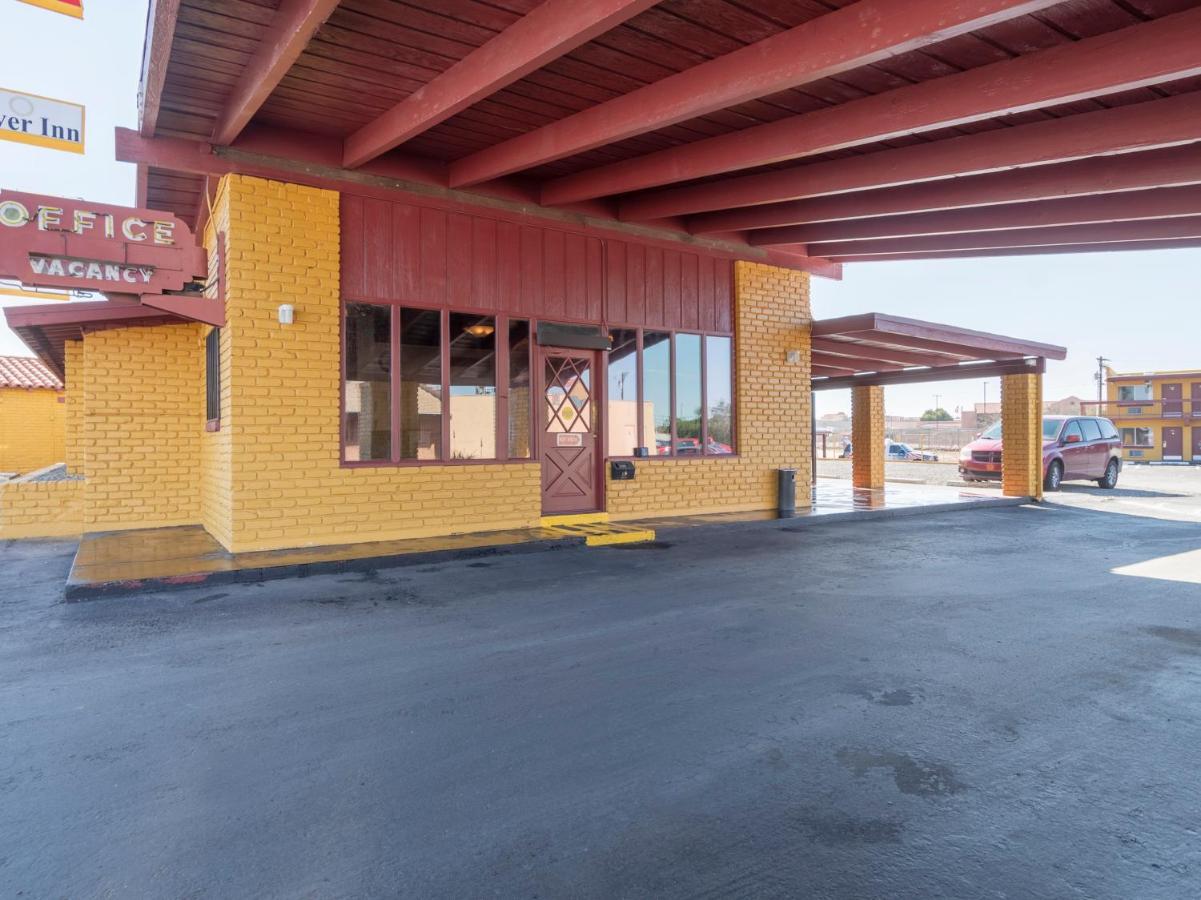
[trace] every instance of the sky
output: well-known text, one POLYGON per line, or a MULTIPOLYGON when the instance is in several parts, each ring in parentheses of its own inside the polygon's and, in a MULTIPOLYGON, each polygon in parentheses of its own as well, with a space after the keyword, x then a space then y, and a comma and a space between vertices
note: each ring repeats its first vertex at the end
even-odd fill
MULTIPOLYGON (((1049 363, 1043 395, 1050 400, 1070 395, 1096 399, 1096 357, 1103 354, 1117 371, 1201 368, 1201 249, 853 264, 845 267, 842 281, 813 278, 813 312, 819 319, 872 311, 889 313, 1067 346, 1068 359, 1049 363)), ((134 204, 134 165, 114 162, 113 136, 115 126, 135 127, 146 0, 85 0, 85 19, 80 21, 13 0, 0 0, 0 34, 7 38, 0 59, 0 86, 82 103, 88 108, 85 156, 0 141, 0 189, 21 190, 128 205, 134 204)), ((886 410, 892 415, 917 415, 938 403, 949 411, 1000 398, 997 378, 886 388, 886 410)), ((850 410, 848 391, 818 392, 817 414, 850 410)), ((19 339, 0 322, 0 354, 30 354, 19 339)), ((22 301, 4 300, 0 305, 20 305, 22 301)))

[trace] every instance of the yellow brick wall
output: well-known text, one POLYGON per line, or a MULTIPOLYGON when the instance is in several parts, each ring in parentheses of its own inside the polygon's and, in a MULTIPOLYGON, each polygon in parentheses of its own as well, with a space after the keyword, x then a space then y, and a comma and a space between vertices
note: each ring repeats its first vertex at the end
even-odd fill
POLYGON ((27 473, 55 463, 63 462, 65 457, 65 403, 61 402, 62 392, 47 388, 0 388, 0 472, 27 473))
POLYGON ((1001 383, 1002 404, 1002 487, 1004 495, 1021 497, 1028 496, 1041 499, 1043 493, 1042 482, 1042 376, 1038 374, 1016 374, 1002 376, 1001 383))
MULTIPOLYGON (((230 538, 213 533, 234 551, 388 539, 533 526, 540 517, 540 468, 537 463, 447 466, 348 468, 340 466, 340 288, 339 195, 333 192, 236 175, 223 178, 220 215, 227 221, 226 315, 229 398, 222 425, 231 443, 230 538), (295 323, 289 327, 277 324, 276 309, 282 303, 295 304, 295 323)), ((222 488, 209 484, 205 493, 218 493, 222 488)))
MULTIPOLYGON (((233 544, 233 457, 231 395, 231 364, 230 328, 223 328, 220 337, 220 421, 218 431, 205 431, 200 434, 201 468, 200 503, 202 523, 210 534, 227 547, 233 544)), ((209 282, 209 295, 216 298, 218 265, 217 244, 219 238, 224 239, 229 226, 229 179, 224 179, 219 185, 212 212, 204 232, 204 245, 208 254, 209 270, 213 275, 209 282)), ((203 374, 205 370, 204 339, 211 329, 207 325, 202 330, 198 362, 203 374)), ((206 418, 203 384, 198 401, 200 418, 206 418)))
POLYGON ((811 501, 811 386, 810 345, 811 317, 808 274, 740 260, 735 267, 735 308, 737 457, 636 460, 636 479, 607 482, 607 509, 615 519, 655 515, 770 509, 777 506, 777 468, 797 468, 797 507, 807 507, 811 501), (789 350, 799 351, 800 362, 785 361, 789 350))
POLYGON ((66 341, 64 347, 64 365, 66 378, 65 429, 65 460, 68 471, 78 475, 83 473, 83 441, 82 424, 83 420, 84 372, 83 360, 84 348, 84 341, 66 341))
POLYGON ((852 479, 854 487, 876 489, 883 488, 885 484, 885 424, 884 391, 883 386, 865 385, 852 388, 852 479))
POLYGON ((0 485, 0 539, 76 536, 82 532, 85 484, 81 481, 59 481, 55 482, 10 482, 0 485))
POLYGON ((83 520, 87 531, 128 529, 199 523, 200 519, 200 434, 204 428, 198 398, 202 398, 203 362, 199 324, 103 330, 86 335, 84 358, 84 468, 87 496, 83 520))

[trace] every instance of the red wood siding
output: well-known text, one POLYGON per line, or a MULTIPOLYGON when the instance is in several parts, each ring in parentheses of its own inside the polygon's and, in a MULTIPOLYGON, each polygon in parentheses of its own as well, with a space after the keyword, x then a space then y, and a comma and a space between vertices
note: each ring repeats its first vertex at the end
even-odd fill
POLYGON ((727 333, 731 332, 733 261, 708 255, 463 213, 345 194, 342 198, 342 291, 347 300, 397 300, 464 310, 482 310, 555 320, 727 333))

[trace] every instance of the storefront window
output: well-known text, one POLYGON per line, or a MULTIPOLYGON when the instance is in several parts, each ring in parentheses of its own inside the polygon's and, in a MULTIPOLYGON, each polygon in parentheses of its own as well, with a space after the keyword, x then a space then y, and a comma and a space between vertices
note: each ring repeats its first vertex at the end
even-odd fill
POLYGON ((349 304, 346 309, 345 344, 345 373, 343 415, 344 458, 348 461, 366 461, 389 460, 391 456, 391 311, 390 307, 365 304, 349 304))
POLYGON ((644 431, 644 439, 652 455, 671 455, 671 424, 672 414, 671 391, 671 345, 669 332, 648 332, 643 335, 643 402, 641 419, 649 429, 644 431))
POLYGON ((495 321, 492 317, 452 313, 449 317, 449 338, 450 450, 452 459, 492 459, 496 457, 497 413, 498 403, 496 380, 496 344, 495 321))
POLYGON ((675 356, 675 396, 676 436, 675 451, 677 455, 698 455, 702 453, 702 432, 701 336, 694 334, 678 333, 676 337, 675 356))
POLYGON ((733 388, 732 369, 732 342, 729 337, 707 336, 705 340, 706 415, 707 437, 706 453, 717 454, 729 454, 733 452, 733 422, 732 393, 733 388))
POLYGON ((530 441, 531 425, 530 342, 529 320, 511 320, 508 327, 509 355, 508 440, 508 457, 515 459, 528 459, 531 455, 530 441))
POLYGON ((608 357, 607 408, 608 456, 632 456, 639 445, 638 414, 637 331, 630 329, 616 329, 611 332, 612 344, 608 357))
POLYGON ((437 460, 441 458, 443 408, 441 366, 441 317, 438 311, 410 309, 401 309, 400 384, 399 412, 400 422, 400 458, 408 460, 437 460))

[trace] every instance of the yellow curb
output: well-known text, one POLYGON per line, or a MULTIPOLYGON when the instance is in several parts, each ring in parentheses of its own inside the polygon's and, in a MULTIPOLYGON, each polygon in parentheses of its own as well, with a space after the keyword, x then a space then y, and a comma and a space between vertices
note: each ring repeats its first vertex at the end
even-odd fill
POLYGON ((655 540, 655 531, 647 529, 648 530, 635 530, 605 534, 591 535, 585 538, 586 545, 591 547, 622 544, 648 542, 655 540))

